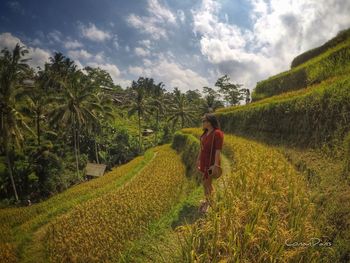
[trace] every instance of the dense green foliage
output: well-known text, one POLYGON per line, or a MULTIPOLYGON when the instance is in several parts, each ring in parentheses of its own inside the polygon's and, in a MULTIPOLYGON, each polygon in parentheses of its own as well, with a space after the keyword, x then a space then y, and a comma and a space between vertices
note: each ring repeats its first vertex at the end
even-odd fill
POLYGON ((10 203, 14 192, 16 199, 37 201, 64 190, 70 186, 84 180, 84 169, 88 161, 106 164, 108 170, 115 165, 128 161, 134 157, 137 153, 136 145, 125 129, 114 124, 113 120, 120 114, 117 108, 113 108, 113 96, 123 90, 118 86, 114 85, 110 75, 106 72, 98 68, 85 67, 85 72, 78 70, 74 62, 60 53, 56 53, 45 65, 44 69, 40 69, 36 72, 28 66, 27 61, 24 56, 29 52, 23 47, 18 44, 12 52, 6 49, 2 50, 0 61, 1 135, 0 155, 4 156, 1 160, 1 166, 5 166, 5 173, 1 173, 0 197, 10 203), (118 149, 118 154, 113 153, 113 149, 118 149))
POLYGON ((175 131, 180 128, 200 125, 200 116, 205 113, 214 111, 225 103, 232 104, 233 98, 237 102, 235 94, 240 91, 226 77, 224 82, 220 82, 223 94, 205 86, 203 94, 196 90, 181 91, 177 86, 171 92, 164 88, 163 82, 155 83, 152 78, 139 77, 137 81, 133 81, 124 89, 114 83, 109 73, 99 68, 87 67, 79 69, 73 60, 57 52, 45 63, 44 68, 31 69, 24 55, 30 55, 26 47, 18 44, 14 50, 3 49, 0 56, 0 96, 1 100, 0 115, 1 120, 0 139, 0 199, 4 205, 15 202, 27 204, 28 200, 36 202, 62 191, 77 183, 87 180, 85 167, 88 162, 107 164, 107 171, 113 167, 129 161, 136 156, 142 154, 150 147, 170 142, 175 131), (236 93, 231 93, 233 88, 236 93))
POLYGON ((244 99, 248 104, 250 100, 250 93, 249 89, 244 89, 240 87, 244 85, 242 84, 235 84, 230 82, 230 78, 226 75, 223 75, 225 76, 219 78, 216 82, 215 85, 219 88, 219 92, 221 92, 228 103, 230 106, 239 104, 241 100, 243 100, 244 99))

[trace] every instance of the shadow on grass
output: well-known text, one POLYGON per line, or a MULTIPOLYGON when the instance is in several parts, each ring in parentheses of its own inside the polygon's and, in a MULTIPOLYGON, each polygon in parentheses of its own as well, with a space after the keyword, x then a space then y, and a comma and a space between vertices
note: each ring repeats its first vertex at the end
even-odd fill
POLYGON ((187 204, 185 205, 184 205, 179 213, 179 216, 177 220, 173 221, 171 225, 172 229, 174 229, 180 225, 191 224, 193 223, 200 218, 203 218, 205 215, 199 211, 199 206, 198 206, 191 204, 187 204))

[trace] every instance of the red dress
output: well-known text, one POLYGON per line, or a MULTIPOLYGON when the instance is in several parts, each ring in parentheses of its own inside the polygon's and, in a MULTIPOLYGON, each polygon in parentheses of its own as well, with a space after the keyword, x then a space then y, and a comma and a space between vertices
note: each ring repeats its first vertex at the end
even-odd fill
MULTIPOLYGON (((224 134, 220 129, 216 128, 214 130, 207 135, 207 131, 200 139, 201 152, 200 153, 200 165, 199 169, 203 174, 205 179, 206 178, 208 177, 208 168, 215 163, 215 154, 216 150, 220 150, 222 149, 224 134), (215 135, 212 152, 211 163, 209 163, 210 161, 210 156, 211 146, 213 137, 214 133, 215 135)), ((220 159, 219 161, 219 166, 220 164, 220 159)))

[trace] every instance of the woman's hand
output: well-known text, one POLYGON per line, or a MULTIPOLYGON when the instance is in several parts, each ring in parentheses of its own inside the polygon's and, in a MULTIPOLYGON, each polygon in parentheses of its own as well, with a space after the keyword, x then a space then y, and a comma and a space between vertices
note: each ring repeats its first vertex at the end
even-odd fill
POLYGON ((196 164, 197 169, 200 169, 200 159, 198 157, 196 164))

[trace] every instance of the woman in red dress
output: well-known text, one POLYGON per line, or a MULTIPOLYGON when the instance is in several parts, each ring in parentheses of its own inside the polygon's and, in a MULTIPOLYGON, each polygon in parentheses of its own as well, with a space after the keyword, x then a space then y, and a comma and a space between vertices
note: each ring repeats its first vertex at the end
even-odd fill
POLYGON ((206 211, 209 205, 212 205, 212 191, 213 193, 212 179, 208 172, 208 168, 213 165, 220 167, 221 152, 223 144, 224 132, 220 129, 220 125, 215 115, 210 113, 208 113, 203 116, 202 120, 203 128, 203 133, 200 137, 200 151, 197 160, 197 168, 203 175, 203 182, 204 190, 206 198, 206 202, 202 204, 201 210, 206 211), (211 149, 213 137, 214 136, 213 148, 211 152, 211 149), (209 155, 212 151, 212 156, 209 155))

